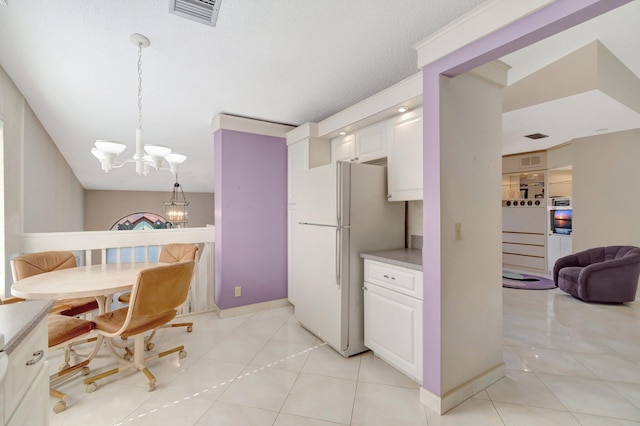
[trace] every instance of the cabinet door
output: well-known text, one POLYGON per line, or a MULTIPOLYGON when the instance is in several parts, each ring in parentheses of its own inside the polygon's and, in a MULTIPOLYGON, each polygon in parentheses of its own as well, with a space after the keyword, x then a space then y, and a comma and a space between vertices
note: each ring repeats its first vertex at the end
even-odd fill
POLYGON ((48 362, 44 362, 44 368, 40 369, 39 373, 31 384, 26 394, 6 424, 8 426, 37 425, 49 425, 49 391, 48 362))
POLYGON ((355 139, 354 135, 349 135, 334 139, 331 142, 331 159, 332 163, 339 161, 352 161, 355 157, 355 139))
POLYGON ((391 121, 390 135, 388 143, 388 195, 389 201, 421 200, 423 196, 423 133, 422 116, 421 112, 412 118, 405 120, 391 121))
POLYGON ((357 162, 367 162, 386 157, 387 153, 387 122, 383 122, 366 127, 356 132, 355 136, 356 144, 355 142, 356 151, 354 161, 357 162))
POLYGON ((364 282, 364 331, 365 345, 373 351, 379 357, 416 380, 422 383, 422 301, 369 283, 364 282))
POLYGON ((296 203, 296 194, 297 188, 295 184, 295 174, 299 171, 308 169, 309 153, 309 141, 300 141, 288 146, 288 203, 296 203))

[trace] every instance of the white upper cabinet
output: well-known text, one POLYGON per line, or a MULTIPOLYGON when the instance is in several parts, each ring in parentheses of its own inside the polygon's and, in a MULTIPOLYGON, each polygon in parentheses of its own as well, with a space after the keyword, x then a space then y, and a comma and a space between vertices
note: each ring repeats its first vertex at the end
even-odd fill
POLYGON ((332 163, 339 161, 355 161, 356 157, 356 150, 355 135, 349 135, 333 139, 331 142, 331 159, 332 163))
POLYGON ((423 200, 423 129, 422 108, 420 108, 390 120, 387 153, 389 201, 423 200))
POLYGON ((381 122, 361 129, 352 134, 333 139, 332 142, 332 162, 341 161, 348 161, 362 163, 383 158, 387 156, 387 140, 388 134, 386 122, 381 122))
POLYGON ((355 133, 355 145, 356 151, 354 161, 361 162, 361 163, 379 159, 387 156, 387 122, 382 122, 363 128, 355 133))

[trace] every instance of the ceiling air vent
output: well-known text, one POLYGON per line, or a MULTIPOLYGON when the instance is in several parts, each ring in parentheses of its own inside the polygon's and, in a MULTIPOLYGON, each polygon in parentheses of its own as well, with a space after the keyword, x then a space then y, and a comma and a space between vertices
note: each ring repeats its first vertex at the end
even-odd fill
POLYGON ((534 140, 539 139, 546 138, 549 136, 541 133, 532 133, 534 134, 526 135, 524 137, 534 140))
POLYGON ((222 0, 170 0, 170 13, 198 22, 215 27, 220 6, 222 0))

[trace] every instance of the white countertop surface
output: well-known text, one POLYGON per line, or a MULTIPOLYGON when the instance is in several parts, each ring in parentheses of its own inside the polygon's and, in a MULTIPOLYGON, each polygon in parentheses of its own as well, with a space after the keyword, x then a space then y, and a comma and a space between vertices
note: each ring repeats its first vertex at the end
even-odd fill
POLYGON ((422 250, 418 249, 400 248, 396 249, 361 253, 361 258, 378 261, 415 270, 422 271, 422 250))
POLYGON ((0 353, 10 354, 29 333, 35 326, 35 325, 47 315, 54 302, 53 300, 34 300, 10 304, 0 305, 0 334, 4 334, 4 347, 0 349, 0 353))

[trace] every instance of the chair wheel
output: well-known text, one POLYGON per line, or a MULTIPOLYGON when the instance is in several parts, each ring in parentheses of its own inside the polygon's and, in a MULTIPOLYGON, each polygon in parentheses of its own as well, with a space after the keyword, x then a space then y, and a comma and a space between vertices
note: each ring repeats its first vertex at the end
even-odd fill
POLYGON ((59 401, 54 405, 53 409, 54 413, 58 414, 66 409, 66 403, 63 401, 59 401))
POLYGON ((83 367, 80 372, 81 375, 84 376, 88 375, 90 372, 90 368, 88 367, 83 367))
POLYGON ((180 359, 183 359, 187 357, 187 352, 183 350, 181 350, 178 355, 180 359))
POLYGON ((62 371, 69 368, 71 366, 67 363, 63 363, 58 369, 58 371, 62 371))
POLYGON ((156 388, 156 384, 152 382, 148 382, 146 386, 147 391, 150 392, 154 391, 156 388))
POLYGON ((188 331, 186 332, 191 332, 193 331, 193 327, 191 326, 187 326, 186 330, 188 331))
POLYGON ((151 342, 147 342, 145 345, 145 350, 149 351, 153 349, 155 346, 155 344, 151 342))
POLYGON ((91 393, 97 390, 98 386, 96 382, 92 382, 86 385, 86 391, 87 393, 91 393))
POLYGON ((132 359, 132 355, 128 352, 124 354, 123 357, 125 360, 130 361, 132 359))

